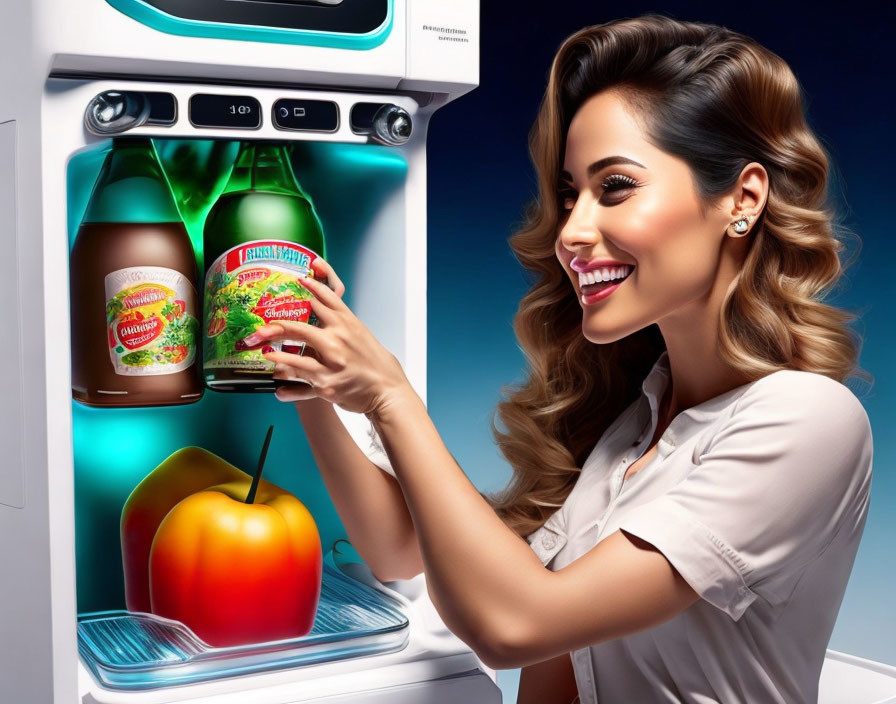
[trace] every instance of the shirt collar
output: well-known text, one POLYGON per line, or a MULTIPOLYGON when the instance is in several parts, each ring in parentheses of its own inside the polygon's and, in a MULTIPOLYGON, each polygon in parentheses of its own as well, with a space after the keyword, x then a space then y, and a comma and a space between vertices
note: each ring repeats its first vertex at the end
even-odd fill
MULTIPOLYGON (((732 402, 746 391, 754 381, 732 389, 687 409, 683 410, 671 421, 662 438, 674 446, 685 439, 692 430, 719 416, 732 402)), ((652 437, 658 422, 658 408, 671 376, 668 351, 664 350, 642 383, 642 404, 645 398, 649 405, 650 422, 635 442, 636 445, 641 443, 647 435, 652 437)))
POLYGON ((656 410, 666 388, 670 374, 668 351, 664 350, 642 383, 642 394, 649 402, 651 409, 656 410))

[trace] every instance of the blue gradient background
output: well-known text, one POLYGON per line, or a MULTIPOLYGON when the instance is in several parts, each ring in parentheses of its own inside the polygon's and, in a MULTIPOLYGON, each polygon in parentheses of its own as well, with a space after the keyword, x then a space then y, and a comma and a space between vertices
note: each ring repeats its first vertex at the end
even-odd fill
MULTIPOLYGON (((859 257, 829 302, 863 314, 853 326, 865 338, 860 365, 875 377, 874 385, 850 384, 871 418, 875 449, 871 507, 862 542, 829 648, 896 665, 896 618, 892 597, 896 566, 889 536, 896 534, 896 481, 892 469, 896 452, 894 437, 894 376, 885 362, 896 336, 890 271, 896 250, 892 230, 890 166, 894 163, 892 69, 894 13, 859 14, 854 3, 840 9, 795 8, 701 2, 641 6, 572 2, 548 4, 529 0, 508 4, 482 1, 481 87, 438 111, 430 124, 428 152, 429 410, 446 444, 479 490, 500 490, 511 477, 511 468, 495 446, 488 426, 503 385, 524 379, 525 360, 512 330, 512 317, 527 288, 522 270, 507 243, 537 186, 527 149, 527 136, 544 89, 552 57, 564 38, 584 26, 655 11, 680 19, 720 24, 753 37, 788 61, 806 92, 808 120, 833 158, 832 187, 845 225, 863 240, 859 257), (466 303, 468 312, 458 315, 458 302, 466 303)), ((519 670, 498 672, 505 701, 516 702, 519 670)))

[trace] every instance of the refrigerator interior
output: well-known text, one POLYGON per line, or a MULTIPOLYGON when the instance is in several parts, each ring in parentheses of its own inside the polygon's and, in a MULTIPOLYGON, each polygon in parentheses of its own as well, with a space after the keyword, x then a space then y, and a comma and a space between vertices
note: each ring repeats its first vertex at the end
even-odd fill
MULTIPOLYGON (((293 404, 279 402, 271 393, 223 393, 206 389, 198 402, 170 407, 90 408, 71 399, 69 355, 60 350, 58 367, 48 372, 48 393, 54 431, 52 451, 59 472, 70 471, 74 506, 55 505, 62 515, 73 511, 75 591, 58 594, 64 604, 70 597, 77 617, 76 653, 63 648, 69 640, 57 640, 62 659, 76 658, 82 702, 226 700, 252 692, 253 701, 312 701, 351 692, 352 701, 396 701, 417 691, 444 691, 445 700, 464 691, 483 701, 500 701, 494 675, 443 624, 429 601, 423 577, 381 585, 352 549, 313 458, 293 404), (172 453, 187 446, 199 446, 251 474, 268 425, 275 425, 263 478, 296 496, 314 516, 324 555, 323 588, 313 630, 300 639, 218 649, 201 642, 184 625, 148 614, 129 613, 125 605, 120 526, 123 505, 137 484, 172 453)), ((401 360, 414 387, 425 397, 425 288, 425 218, 425 133, 427 114, 407 96, 111 81, 50 80, 47 110, 54 115, 54 129, 44 145, 41 162, 45 171, 46 272, 66 306, 58 306, 56 328, 67 332, 69 306, 79 304, 67 295, 69 254, 111 139, 92 135, 83 128, 85 105, 103 90, 170 91, 183 109, 196 91, 254 96, 268 115, 277 99, 334 99, 342 113, 338 132, 330 134, 275 131, 267 120, 260 130, 197 129, 182 118, 171 128, 146 125, 130 132, 152 139, 191 240, 202 280, 204 218, 225 185, 241 140, 276 140, 287 145, 297 182, 313 204, 327 238, 326 258, 346 285, 345 302, 386 347, 401 360), (399 147, 376 144, 347 125, 352 104, 367 101, 399 104, 415 118, 413 139, 399 147)), ((366 418, 339 410, 340 418, 364 451, 370 438, 366 418)))
MULTIPOLYGON (((345 534, 320 477, 292 404, 279 403, 270 393, 224 393, 207 390, 197 403, 167 407, 98 408, 71 401, 75 496, 75 532, 79 647, 109 687, 144 688, 201 680, 222 673, 239 673, 328 657, 345 658, 404 646, 408 620, 387 601, 354 585, 328 564, 324 570, 324 587, 313 638, 331 643, 330 648, 288 647, 264 660, 255 653, 249 664, 245 653, 218 654, 212 666, 207 647, 175 624, 157 623, 152 616, 128 616, 125 611, 119 527, 123 505, 137 484, 167 457, 182 447, 199 446, 241 468, 252 468, 268 423, 277 428, 267 456, 265 479, 299 497, 315 517, 325 552, 345 534), (351 608, 366 610, 353 619, 344 618, 351 608), (189 675, 180 672, 183 661, 195 664, 189 675), (369 640, 376 634, 383 642, 379 648, 369 640), (166 675, 172 663, 178 672, 166 675), (127 677, 118 671, 130 667, 127 677)), ((307 142, 294 143, 291 161, 297 179, 316 207, 330 242, 337 270, 346 269, 347 302, 352 305, 352 265, 363 247, 368 223, 375 221, 384 202, 401 206, 400 191, 408 171, 404 159, 386 146, 307 142)), ((206 214, 229 176, 239 142, 224 140, 157 139, 155 145, 186 224, 200 268, 203 272, 202 229, 206 214)), ((67 164, 69 244, 73 243, 93 185, 111 144, 107 139, 75 153, 67 164)), ((247 594, 246 599, 264 599, 264 594, 247 594)), ((401 220, 384 214, 385 221, 401 220)))

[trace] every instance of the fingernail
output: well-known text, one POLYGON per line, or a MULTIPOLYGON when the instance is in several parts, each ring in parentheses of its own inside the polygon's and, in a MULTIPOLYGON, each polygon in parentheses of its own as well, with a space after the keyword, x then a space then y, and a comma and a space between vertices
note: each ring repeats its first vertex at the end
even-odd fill
POLYGON ((261 349, 262 354, 267 354, 275 351, 275 350, 272 346, 268 345, 264 345, 261 349))
POLYGON ((256 332, 255 332, 243 338, 242 342, 246 345, 251 347, 256 345, 263 341, 264 337, 256 332))

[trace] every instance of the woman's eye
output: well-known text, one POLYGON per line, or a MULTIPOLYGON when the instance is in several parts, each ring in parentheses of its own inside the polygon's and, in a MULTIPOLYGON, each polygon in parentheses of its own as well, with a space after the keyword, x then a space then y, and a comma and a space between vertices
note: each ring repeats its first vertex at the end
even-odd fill
POLYGON ((557 192, 558 202, 560 206, 561 210, 571 210, 575 203, 578 197, 578 193, 574 190, 568 187, 561 186, 557 192))
MULTIPOLYGON (((604 195, 619 192, 624 192, 629 190, 638 186, 638 182, 634 179, 624 174, 611 174, 605 178, 601 184, 601 188, 604 195)), ((566 184, 562 184, 558 187, 557 196, 559 205, 562 211, 569 211, 573 208, 578 197, 578 192, 566 184)), ((616 197, 608 198, 608 204, 613 204, 621 202, 622 198, 616 197)))
MULTIPOLYGON (((613 193, 621 191, 624 192, 637 186, 639 184, 632 178, 622 174, 611 174, 603 181, 602 186, 604 193, 613 193)), ((621 202, 621 198, 612 198, 610 202, 621 202)))

